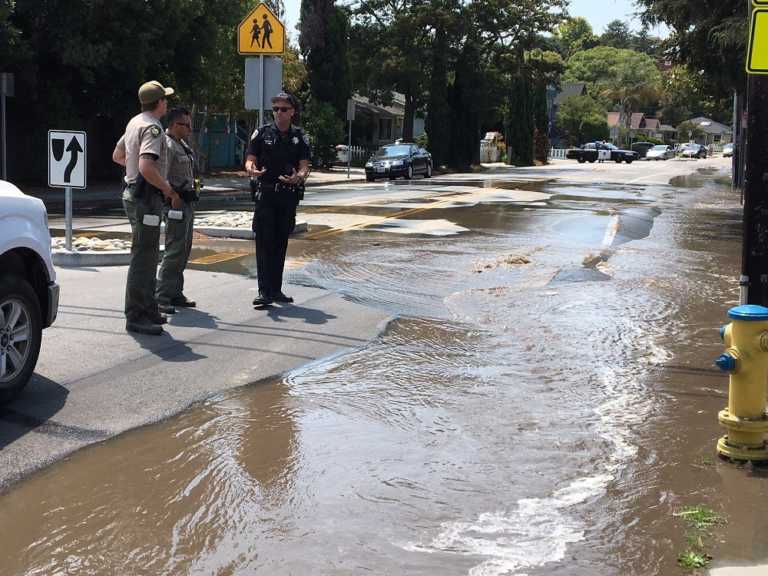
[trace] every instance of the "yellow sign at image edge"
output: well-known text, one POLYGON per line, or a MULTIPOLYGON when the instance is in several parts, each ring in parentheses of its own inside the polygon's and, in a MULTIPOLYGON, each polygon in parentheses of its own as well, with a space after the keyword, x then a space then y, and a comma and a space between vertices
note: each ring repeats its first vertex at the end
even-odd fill
POLYGON ((768 8, 764 9, 755 9, 752 14, 749 36, 749 45, 747 55, 747 61, 746 70, 748 74, 755 74, 768 75, 768 8))
POLYGON ((237 30, 237 36, 238 54, 245 55, 283 54, 285 50, 285 29, 283 25, 265 3, 261 3, 248 14, 240 23, 237 30))

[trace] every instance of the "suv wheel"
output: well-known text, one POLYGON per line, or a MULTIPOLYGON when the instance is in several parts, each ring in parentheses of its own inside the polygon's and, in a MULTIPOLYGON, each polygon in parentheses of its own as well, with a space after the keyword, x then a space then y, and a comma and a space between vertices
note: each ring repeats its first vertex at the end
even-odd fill
POLYGON ((425 174, 425 178, 430 178, 432 175, 432 166, 431 162, 428 162, 427 165, 426 173, 425 174))
POLYGON ((0 403, 6 403, 13 399, 27 383, 33 373, 40 351, 42 332, 42 321, 39 301, 28 282, 15 276, 0 278, 0 403))
POLYGON ((408 166, 405 178, 409 180, 410 180, 414 177, 413 176, 414 173, 412 164, 408 164, 410 165, 408 166))

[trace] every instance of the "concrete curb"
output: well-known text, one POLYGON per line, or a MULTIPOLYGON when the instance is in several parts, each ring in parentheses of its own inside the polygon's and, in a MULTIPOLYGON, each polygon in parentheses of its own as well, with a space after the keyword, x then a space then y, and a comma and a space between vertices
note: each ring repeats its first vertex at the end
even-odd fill
MULTIPOLYGON (((131 250, 97 251, 68 251, 64 249, 54 249, 52 253, 53 264, 62 267, 88 267, 121 266, 130 264, 131 250)), ((194 227, 195 231, 210 237, 221 238, 244 239, 252 240, 254 236, 253 231, 248 228, 210 227, 194 227)), ((305 220, 296 221, 296 225, 292 235, 303 233, 308 230, 308 224, 305 220)), ((164 246, 160 247, 160 254, 164 253, 164 246)))
MULTIPOLYGON (((223 238, 246 239, 254 239, 254 232, 249 228, 219 227, 195 227, 195 231, 210 237, 223 238)), ((308 222, 301 220, 297 221, 292 235, 294 235, 308 231, 308 222)))
MULTIPOLYGON (((57 249, 52 251, 52 260, 54 265, 62 267, 94 267, 117 266, 127 266, 130 262, 131 253, 130 250, 98 251, 68 251, 64 249, 57 249)), ((164 246, 161 246, 160 251, 161 257, 164 251, 164 246)))

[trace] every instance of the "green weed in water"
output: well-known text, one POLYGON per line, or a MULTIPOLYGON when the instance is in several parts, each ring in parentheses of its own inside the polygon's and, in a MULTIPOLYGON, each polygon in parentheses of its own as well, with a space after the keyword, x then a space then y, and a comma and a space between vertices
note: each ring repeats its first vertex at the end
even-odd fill
POLYGON ((708 533, 708 529, 723 522, 722 517, 709 508, 702 506, 690 506, 683 508, 683 510, 675 514, 676 517, 680 517, 684 519, 690 528, 700 532, 708 533))
POLYGON ((689 569, 694 569, 703 568, 707 566, 711 560, 711 556, 704 554, 689 550, 678 555, 678 564, 684 568, 689 569))

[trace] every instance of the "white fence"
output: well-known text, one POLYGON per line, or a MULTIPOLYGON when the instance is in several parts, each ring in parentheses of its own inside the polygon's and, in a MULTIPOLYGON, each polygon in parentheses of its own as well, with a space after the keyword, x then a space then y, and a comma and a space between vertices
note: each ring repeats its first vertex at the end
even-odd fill
POLYGON ((337 158, 337 162, 343 165, 347 165, 349 160, 349 156, 351 152, 351 164, 354 166, 363 166, 373 153, 374 150, 359 146, 348 147, 347 145, 337 145, 336 148, 337 158))
POLYGON ((549 159, 566 159, 566 154, 567 150, 565 149, 559 149, 551 148, 549 154, 549 159))

